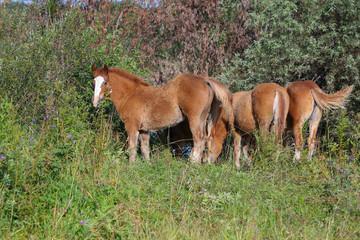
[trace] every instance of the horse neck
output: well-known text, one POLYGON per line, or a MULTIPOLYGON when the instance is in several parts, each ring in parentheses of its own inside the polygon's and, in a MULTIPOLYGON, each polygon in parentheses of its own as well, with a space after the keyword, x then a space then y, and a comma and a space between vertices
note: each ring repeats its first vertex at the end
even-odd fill
POLYGON ((135 90, 141 87, 146 87, 140 82, 135 81, 125 78, 125 77, 110 73, 110 78, 109 82, 111 87, 111 92, 110 99, 117 107, 123 105, 128 99, 131 95, 133 95, 135 90))

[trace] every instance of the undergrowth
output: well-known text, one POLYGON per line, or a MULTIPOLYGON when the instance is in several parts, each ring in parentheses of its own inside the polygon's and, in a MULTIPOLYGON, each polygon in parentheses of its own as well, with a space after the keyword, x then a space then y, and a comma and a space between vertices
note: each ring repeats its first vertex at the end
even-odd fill
MULTIPOLYGON (((67 107, 74 101, 73 96, 61 99, 63 107, 51 109, 37 123, 21 124, 17 120, 17 108, 10 99, 0 98, 1 144, 0 183, 1 235, 6 239, 38 238, 43 239, 111 239, 131 238, 154 239, 185 238, 189 239, 250 238, 260 239, 269 238, 342 238, 353 239, 360 236, 359 181, 359 162, 357 153, 345 149, 333 148, 341 139, 329 139, 318 148, 333 149, 329 152, 319 151, 311 162, 306 161, 306 149, 300 162, 293 162, 291 146, 277 151, 270 141, 266 147, 254 152, 252 166, 237 170, 228 154, 218 164, 206 165, 193 165, 184 160, 173 158, 167 147, 159 144, 153 145, 151 165, 139 158, 135 165, 129 165, 124 137, 117 139, 113 134, 110 118, 101 113, 105 110, 101 107, 93 124, 82 121, 89 106, 82 108, 67 107)), ((347 117, 341 114, 338 126, 329 128, 342 138, 341 124, 350 128, 347 117)), ((357 136, 351 135, 343 144, 356 144, 357 136)), ((359 122, 351 127, 357 130, 359 122)))

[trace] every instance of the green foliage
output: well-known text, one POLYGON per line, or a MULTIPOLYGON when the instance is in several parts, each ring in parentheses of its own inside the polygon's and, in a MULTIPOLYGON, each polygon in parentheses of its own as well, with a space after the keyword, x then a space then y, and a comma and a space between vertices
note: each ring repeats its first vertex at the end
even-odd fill
MULTIPOLYGON (((248 89, 247 84, 254 85, 266 82, 275 82, 283 85, 296 80, 315 80, 325 91, 333 91, 352 84, 359 85, 360 77, 359 73, 360 65, 360 56, 359 52, 360 42, 360 2, 352 0, 336 0, 326 1, 310 0, 304 1, 290 0, 286 1, 269 0, 265 1, 253 1, 252 6, 253 10, 247 23, 258 31, 258 37, 245 51, 243 55, 236 55, 233 61, 229 62, 221 74, 220 78, 236 85, 237 90, 248 89)), ((354 94, 358 103, 360 94, 354 94)))
POLYGON ((57 100, 68 91, 69 87, 76 86, 77 93, 89 102, 92 95, 92 80, 91 65, 95 64, 99 67, 104 64, 111 66, 119 66, 143 76, 144 72, 137 68, 136 52, 131 52, 132 57, 128 57, 123 51, 121 41, 116 34, 107 34, 105 38, 101 32, 97 31, 101 18, 94 22, 95 27, 88 24, 83 12, 75 8, 64 10, 61 15, 51 21, 47 21, 35 17, 33 11, 38 11, 35 4, 28 8, 12 10, 4 7, 0 8, 0 18, 1 29, 0 46, 2 50, 0 54, 0 74, 3 79, 0 83, 0 95, 13 98, 19 104, 23 106, 21 110, 24 114, 24 120, 28 120, 40 114, 44 114, 46 109, 56 105, 57 100), (118 45, 109 47, 110 42, 116 41, 118 45))

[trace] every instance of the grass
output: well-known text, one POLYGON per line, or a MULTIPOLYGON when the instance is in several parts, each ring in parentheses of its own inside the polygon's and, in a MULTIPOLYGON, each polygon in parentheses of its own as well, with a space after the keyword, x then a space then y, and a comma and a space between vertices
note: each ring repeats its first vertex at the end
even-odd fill
MULTIPOLYGON (((70 104, 79 99, 68 96, 58 100, 58 107, 46 110, 42 116, 27 122, 19 120, 19 107, 12 104, 11 100, 0 98, 0 132, 1 136, 0 153, 0 236, 4 239, 230 239, 337 239, 355 239, 360 237, 360 182, 359 156, 348 150, 352 143, 358 145, 356 136, 347 138, 342 144, 346 149, 340 149, 339 138, 322 145, 312 161, 306 161, 307 154, 305 149, 301 161, 294 163, 292 159, 293 151, 290 146, 280 151, 271 141, 262 144, 253 154, 252 166, 246 165, 240 170, 236 169, 231 158, 231 148, 218 163, 210 165, 194 165, 184 160, 172 158, 168 148, 158 143, 152 145, 151 165, 139 158, 135 165, 130 165, 127 157, 125 135, 113 130, 122 128, 114 125, 118 120, 115 115, 106 115, 101 107, 89 121, 88 112, 89 105, 81 102, 76 106, 70 104)), ((334 131, 339 128, 340 137, 350 133, 349 129, 341 128, 341 120, 334 131)))
MULTIPOLYGON (((340 174, 333 173, 331 164, 316 158, 311 162, 292 163, 291 157, 285 150, 276 161, 260 166, 259 161, 247 169, 237 170, 229 159, 220 164, 206 165, 194 165, 182 160, 174 159, 166 148, 160 148, 153 153, 150 165, 140 160, 133 166, 129 164, 125 153, 120 149, 116 152, 105 152, 96 155, 91 151, 83 151, 80 146, 75 151, 73 157, 58 163, 52 162, 40 164, 41 159, 23 158, 14 161, 11 170, 15 178, 10 185, 1 184, 1 234, 4 239, 21 239, 25 238, 46 239, 190 239, 272 239, 276 238, 309 239, 317 238, 324 239, 355 239, 360 236, 359 217, 359 177, 358 166, 354 162, 348 163, 346 167, 354 170, 346 179, 340 174), (80 152, 87 152, 81 156, 77 156, 80 152)), ((20 155, 26 156, 27 151, 24 147, 20 155)))

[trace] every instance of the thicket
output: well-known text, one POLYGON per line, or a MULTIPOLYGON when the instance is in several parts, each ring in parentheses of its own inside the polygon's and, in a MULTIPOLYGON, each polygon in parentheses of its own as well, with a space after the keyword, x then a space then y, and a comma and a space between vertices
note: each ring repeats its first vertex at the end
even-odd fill
POLYGON ((0 7, 0 235, 8 239, 21 238, 224 238, 240 237, 249 238, 299 237, 350 238, 359 237, 359 209, 358 205, 360 120, 358 112, 359 100, 359 2, 350 0, 310 1, 199 1, 122 1, 116 2, 94 1, 54 1, 29 2, 4 2, 0 7), (152 165, 137 164, 134 168, 128 165, 126 151, 126 137, 120 120, 111 103, 105 100, 98 110, 90 106, 93 92, 91 65, 105 65, 118 66, 141 76, 154 84, 162 84, 180 73, 188 72, 213 76, 224 82, 232 91, 247 90, 261 82, 276 82, 283 85, 295 80, 312 79, 329 93, 351 84, 355 84, 355 91, 348 104, 350 111, 325 114, 316 157, 310 164, 304 160, 293 164, 291 147, 279 152, 273 145, 259 145, 259 149, 253 152, 253 166, 238 171, 234 169, 230 154, 225 155, 221 165, 207 166, 194 166, 172 158, 166 146, 159 144, 152 148, 152 165))
POLYGON ((234 90, 247 89, 252 89, 255 84, 266 82, 275 82, 281 85, 285 85, 295 80, 313 80, 323 89, 327 92, 333 92, 354 83, 356 89, 349 104, 354 111, 359 107, 360 55, 360 2, 353 0, 340 0, 320 1, 316 0, 296 1, 268 1, 254 1, 252 11, 249 15, 248 22, 249 27, 255 28, 259 33, 256 38, 243 54, 236 54, 233 60, 225 66, 219 78, 234 86, 234 90))

